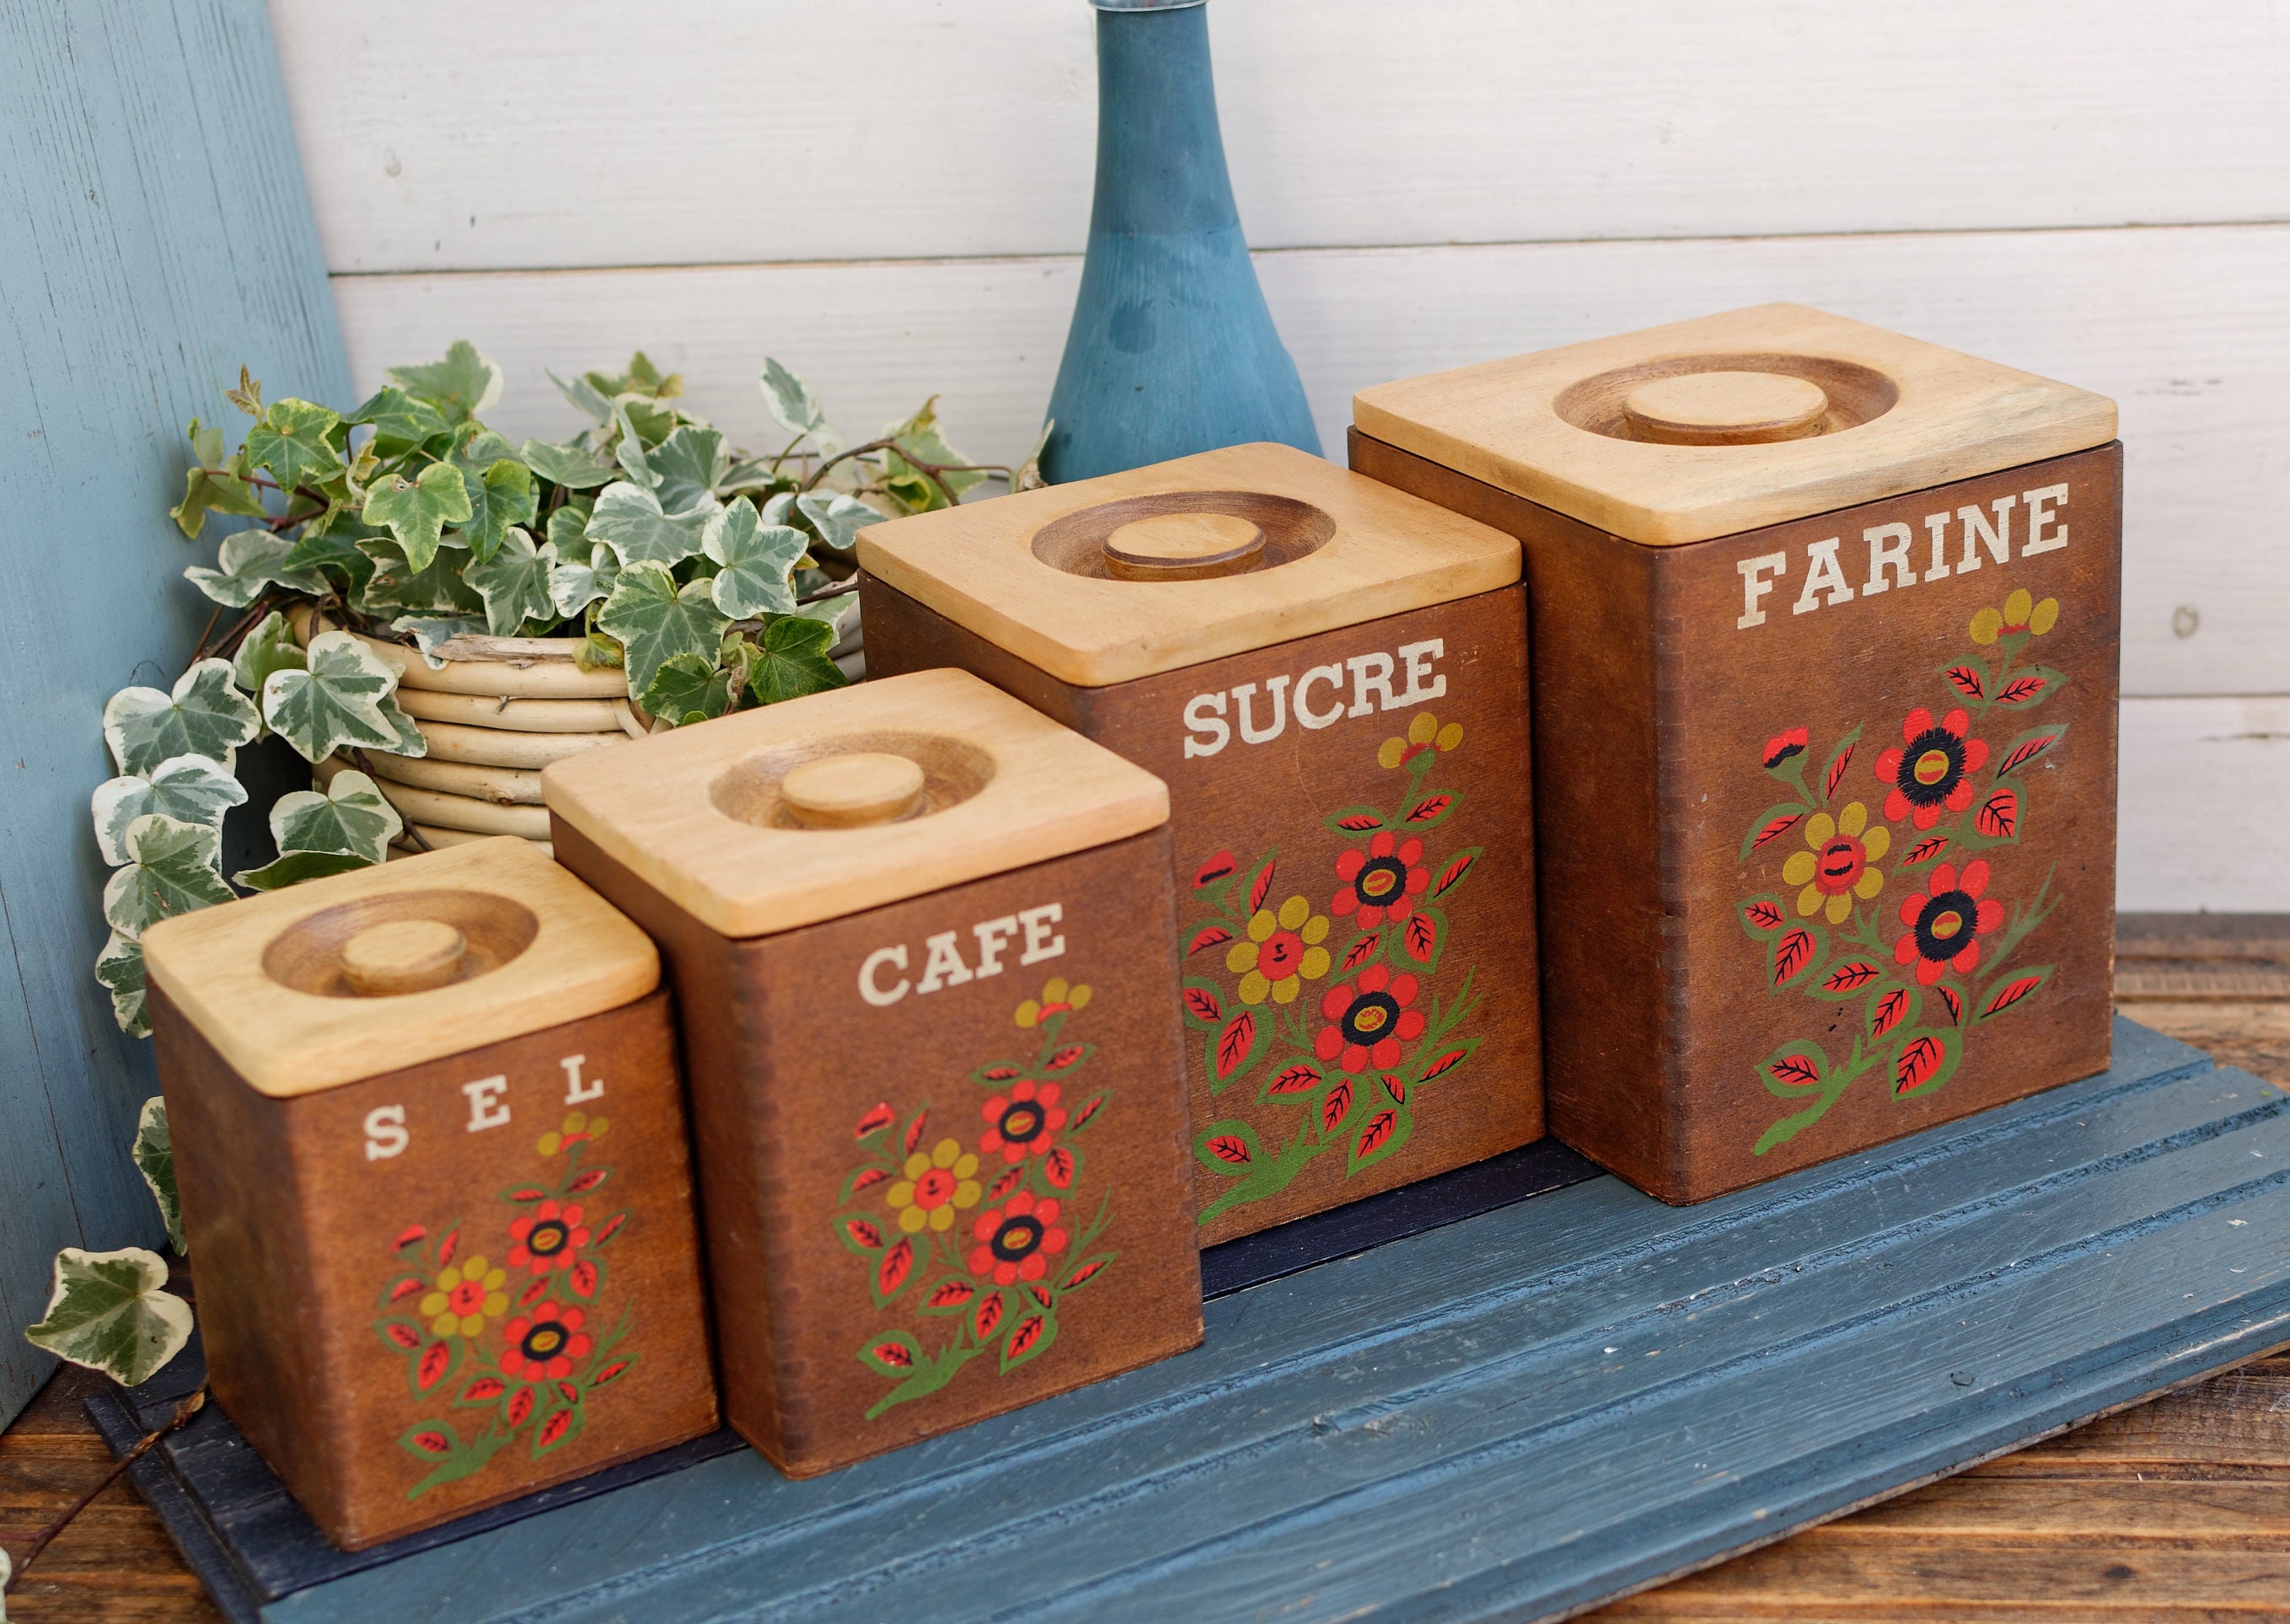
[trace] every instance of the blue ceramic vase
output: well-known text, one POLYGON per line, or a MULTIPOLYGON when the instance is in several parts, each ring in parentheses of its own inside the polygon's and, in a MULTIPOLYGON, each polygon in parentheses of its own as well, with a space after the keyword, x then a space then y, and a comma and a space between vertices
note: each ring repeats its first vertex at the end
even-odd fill
POLYGON ((1095 0, 1100 117, 1094 197, 1083 281, 1048 412, 1054 427, 1040 457, 1044 476, 1053 483, 1082 479, 1226 445, 1267 440, 1321 452, 1296 369, 1273 326, 1241 230, 1221 140, 1203 0, 1095 0))

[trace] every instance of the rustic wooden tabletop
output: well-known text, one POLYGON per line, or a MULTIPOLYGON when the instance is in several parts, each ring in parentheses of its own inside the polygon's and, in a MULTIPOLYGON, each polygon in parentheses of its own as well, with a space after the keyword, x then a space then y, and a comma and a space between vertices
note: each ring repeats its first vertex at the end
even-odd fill
MULTIPOLYGON (((1593 1619, 1921 1620, 2188 1620, 2290 1613, 2290 1354, 2279 1354, 1602 1610, 1593 1619)), ((2125 1014, 2290 1088, 2290 916, 2129 916, 2119 921, 2117 995, 2125 1014)), ((153 1516, 123 1480, 97 1499, 8 1597, 8 1616, 20 1624, 220 1621, 153 1516)), ((0 1545, 19 1553, 36 1531, 103 1473, 110 1459, 79 1404, 97 1378, 67 1366, 0 1439, 0 1545)))

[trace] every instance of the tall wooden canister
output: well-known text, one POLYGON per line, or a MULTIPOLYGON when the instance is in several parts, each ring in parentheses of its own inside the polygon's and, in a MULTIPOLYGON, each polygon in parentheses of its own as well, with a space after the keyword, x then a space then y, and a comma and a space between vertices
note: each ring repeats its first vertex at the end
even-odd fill
POLYGON ((1511 532, 1524 541, 1533 612, 1549 1118, 1555 1133, 1666 1201, 1693 1202, 2103 1069, 2109 1060, 2115 844, 2121 460, 2113 403, 2097 395, 1806 308, 1777 304, 1377 387, 1356 397, 1353 468, 1511 532))

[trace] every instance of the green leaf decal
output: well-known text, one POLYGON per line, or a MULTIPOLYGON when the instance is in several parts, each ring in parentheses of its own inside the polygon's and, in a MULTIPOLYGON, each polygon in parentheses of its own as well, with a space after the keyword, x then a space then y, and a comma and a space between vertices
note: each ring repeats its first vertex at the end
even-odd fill
POLYGON ((444 527, 469 520, 473 507, 460 468, 440 461, 424 468, 416 481, 392 475, 379 481, 368 493, 360 516, 365 524, 387 526, 414 573, 428 570, 436 561, 444 527))
POLYGON ((677 725, 722 716, 729 705, 730 674, 699 655, 680 652, 662 662, 650 684, 637 699, 642 710, 656 717, 664 717, 677 725))
POLYGON ((797 496, 794 505, 814 526, 822 543, 838 552, 848 554, 855 546, 858 530, 884 522, 886 517, 853 494, 810 492, 797 496))
POLYGON ((469 563, 463 570, 463 580, 479 594, 485 605, 487 628, 496 636, 516 636, 527 620, 547 622, 556 618, 550 584, 557 556, 550 545, 536 548, 528 532, 512 526, 490 556, 469 563))
MULTIPOLYGON (((557 561, 551 567, 548 588, 553 609, 567 620, 581 615, 589 604, 610 597, 616 585, 620 572, 619 556, 604 542, 589 543, 583 538, 577 542, 578 553, 569 553, 553 540, 550 544, 557 561), (588 562, 566 561, 584 556, 588 562)), ((557 527, 552 516, 551 532, 553 538, 557 527)))
POLYGON ((711 594, 717 607, 733 619, 751 619, 769 613, 789 614, 796 610, 796 596, 790 582, 791 572, 806 550, 807 538, 791 526, 764 524, 752 501, 742 496, 709 519, 702 533, 702 551, 721 568, 711 580, 711 594))
POLYGON ((44 1320, 26 1331, 27 1340, 69 1362, 101 1372, 124 1386, 140 1385, 165 1365, 187 1343, 193 1323, 192 1309, 185 1300, 163 1290, 168 1275, 164 1261, 148 1250, 131 1247, 110 1252, 91 1252, 68 1246, 56 1255, 52 1294, 44 1320))
POLYGON ((242 642, 232 666, 236 685, 250 693, 259 693, 271 671, 307 668, 307 659, 284 614, 273 610, 242 642))
POLYGON ((146 929, 160 920, 235 900, 218 871, 220 832, 204 825, 188 824, 155 813, 148 813, 130 823, 122 844, 130 860, 113 874, 104 889, 104 917, 121 936, 140 940, 146 929))
POLYGON ((138 1132, 131 1148, 132 1160, 150 1188, 168 1233, 170 1244, 179 1254, 187 1255, 188 1250, 181 1222, 170 1132, 164 1099, 156 1095, 145 1102, 139 1116, 138 1132))
POLYGON ((246 802, 246 792, 235 777, 213 758, 188 753, 165 761, 148 776, 123 776, 108 780, 92 794, 92 810, 99 846, 107 863, 116 866, 131 861, 124 846, 125 833, 138 818, 155 812, 183 823, 219 828, 228 808, 246 802))
POLYGON ((625 647, 631 692, 641 694, 649 689, 661 665, 675 655, 687 653, 708 659, 715 654, 727 620, 711 600, 709 581, 692 581, 679 588, 669 570, 658 562, 626 564, 605 607, 597 617, 597 626, 619 639, 625 647))
POLYGON ((295 546, 285 538, 266 530, 247 530, 228 536, 220 545, 217 569, 194 565, 182 572, 208 598, 231 608, 244 608, 252 604, 266 588, 275 584, 293 591, 316 596, 327 591, 327 582, 314 571, 292 569, 288 563, 295 546))
POLYGON ((344 441, 341 420, 330 409, 289 396, 271 404, 260 421, 249 429, 244 444, 246 456, 253 465, 268 469, 280 486, 289 491, 332 474, 340 467, 344 441))
POLYGON ((114 694, 104 708, 104 737, 121 773, 148 775, 169 759, 185 754, 202 754, 229 767, 236 747, 254 738, 262 720, 254 708, 234 686, 232 666, 218 658, 196 662, 174 685, 172 695, 147 687, 131 687, 114 694))
POLYGON ((345 420, 349 425, 370 425, 375 431, 371 445, 376 454, 386 458, 399 455, 445 433, 452 425, 432 406, 413 397, 399 388, 388 387, 377 392, 345 420))
POLYGON ((757 382, 774 420, 791 436, 813 438, 825 454, 831 455, 845 448, 843 441, 827 423, 823 412, 809 384, 773 358, 767 358, 757 382))
POLYGON ((140 942, 112 932, 94 966, 95 978, 110 994, 116 1024, 129 1036, 140 1037, 150 1036, 145 994, 145 976, 140 942))
POLYGON ((712 498, 685 512, 666 513, 657 494, 639 484, 623 481, 602 491, 584 532, 589 540, 611 544, 624 568, 642 562, 671 567, 701 552, 705 528, 717 509, 712 498))
POLYGON ((450 423, 458 424, 484 412, 498 401, 505 383, 502 371, 466 340, 457 340, 450 347, 444 357, 431 364, 389 368, 387 375, 414 399, 434 406, 450 423))
POLYGON ((601 461, 584 447, 527 440, 519 447, 521 459, 540 477, 555 484, 572 490, 586 490, 602 487, 620 477, 618 467, 601 461))
POLYGON ((726 664, 738 661, 742 677, 742 707, 771 703, 846 684, 847 679, 827 654, 834 641, 833 629, 818 620, 799 615, 767 616, 760 643, 741 638, 726 650, 726 664))
POLYGON ((380 707, 394 690, 396 677, 353 634, 340 630, 321 633, 308 645, 308 669, 275 671, 266 681, 261 698, 263 719, 308 761, 317 762, 346 745, 395 750, 400 743, 399 731, 380 707))

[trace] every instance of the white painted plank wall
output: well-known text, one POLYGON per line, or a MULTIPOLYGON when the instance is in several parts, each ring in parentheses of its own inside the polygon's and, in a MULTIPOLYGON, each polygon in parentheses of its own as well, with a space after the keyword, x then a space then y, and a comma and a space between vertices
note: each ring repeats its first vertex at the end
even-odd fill
MULTIPOLYGON (((2290 763, 2278 723, 2290 696, 2290 7, 2273 2, 1842 7, 1787 0, 1699 8, 1658 0, 1589 8, 1484 0, 1214 0, 1210 12, 1229 156, 1261 276, 1331 452, 1339 457, 1351 390, 1373 381, 1773 298, 1798 299, 2110 393, 2121 402, 2127 456, 2124 907, 2290 909, 2290 763)), ((840 422, 869 428, 938 391, 956 443, 989 460, 1020 454, 1036 432, 1069 315, 1089 204, 1094 99, 1089 14, 1079 0, 685 1, 645 18, 590 0, 492 0, 486 31, 521 44, 516 75, 450 50, 467 18, 436 0, 348 9, 324 0, 271 0, 271 12, 356 378, 469 335, 509 371, 499 422, 514 434, 575 427, 540 370, 616 362, 637 345, 685 372, 697 405, 741 437, 764 428, 753 373, 767 352, 813 377, 840 422)))

